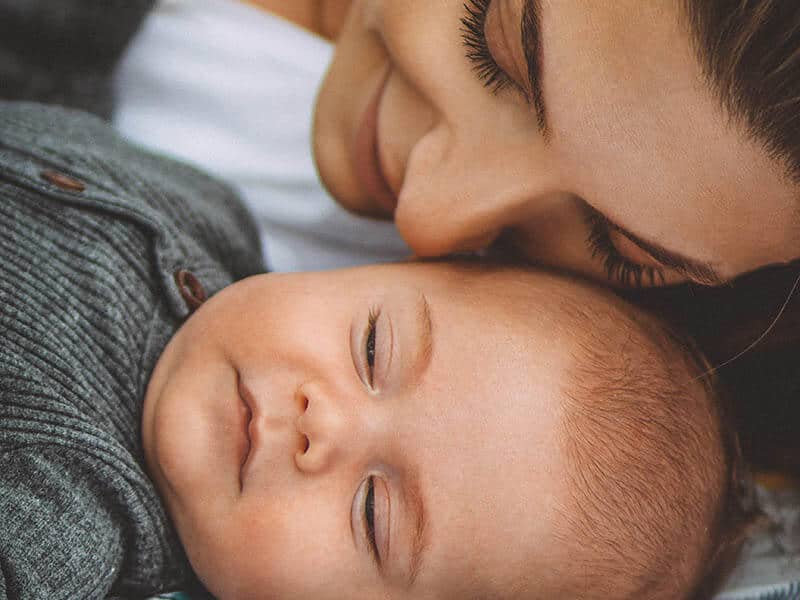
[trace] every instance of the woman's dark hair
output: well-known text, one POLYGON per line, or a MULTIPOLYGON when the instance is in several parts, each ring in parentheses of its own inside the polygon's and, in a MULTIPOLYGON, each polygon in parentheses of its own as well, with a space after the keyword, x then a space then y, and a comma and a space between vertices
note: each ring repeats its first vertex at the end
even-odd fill
POLYGON ((718 385, 730 399, 730 409, 738 428, 744 455, 759 470, 776 470, 800 477, 800 437, 796 434, 800 423, 800 369, 798 365, 800 354, 800 290, 796 286, 800 273, 800 260, 786 265, 766 268, 742 276, 724 286, 716 287, 699 286, 691 283, 664 288, 620 291, 621 295, 656 312, 681 329, 690 333, 708 360, 716 376, 718 385))
POLYGON ((796 0, 684 0, 684 11, 688 19, 697 55, 709 84, 732 119, 740 123, 772 156, 786 164, 787 173, 795 183, 800 183, 800 3, 796 0))

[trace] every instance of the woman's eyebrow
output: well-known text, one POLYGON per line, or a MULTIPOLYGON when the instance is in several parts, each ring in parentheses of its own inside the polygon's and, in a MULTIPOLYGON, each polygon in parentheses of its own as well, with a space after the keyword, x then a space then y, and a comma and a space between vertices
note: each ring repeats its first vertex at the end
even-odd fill
POLYGON ((523 49, 527 64, 529 92, 528 100, 533 106, 537 116, 538 127, 543 136, 545 143, 549 140, 549 129, 541 84, 541 62, 542 52, 540 18, 541 13, 540 0, 525 0, 522 16, 521 35, 523 49))

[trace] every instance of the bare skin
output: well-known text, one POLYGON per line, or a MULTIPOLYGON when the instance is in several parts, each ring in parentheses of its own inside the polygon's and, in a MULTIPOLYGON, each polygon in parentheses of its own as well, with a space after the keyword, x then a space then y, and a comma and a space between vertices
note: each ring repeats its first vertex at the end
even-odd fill
POLYGON ((280 0, 242 0, 247 3, 256 6, 290 21, 329 40, 335 40, 340 30, 350 5, 351 0, 297 0, 290 3, 280 0))

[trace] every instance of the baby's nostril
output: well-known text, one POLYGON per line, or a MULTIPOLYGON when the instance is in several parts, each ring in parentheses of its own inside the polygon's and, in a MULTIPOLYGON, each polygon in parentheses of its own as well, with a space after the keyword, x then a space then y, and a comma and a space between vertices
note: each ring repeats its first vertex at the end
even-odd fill
POLYGON ((308 437, 304 435, 303 434, 302 447, 302 452, 303 454, 307 453, 310 447, 310 441, 308 437))
POLYGON ((295 402, 295 406, 299 409, 299 415, 302 416, 308 410, 310 403, 309 397, 302 390, 298 390, 294 398, 295 402))

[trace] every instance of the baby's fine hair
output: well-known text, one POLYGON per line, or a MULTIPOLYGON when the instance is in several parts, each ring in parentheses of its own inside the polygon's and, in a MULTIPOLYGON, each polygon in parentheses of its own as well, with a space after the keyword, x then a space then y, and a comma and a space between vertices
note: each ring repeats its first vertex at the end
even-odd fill
MULTIPOLYGON (((565 495, 557 511, 555 543, 548 547, 547 575, 533 571, 520 574, 518 597, 530 598, 532 581, 539 590, 536 598, 580 600, 709 600, 734 561, 746 533, 759 516, 755 509, 746 507, 748 484, 743 474, 737 435, 710 366, 690 339, 607 290, 561 276, 550 280, 566 284, 550 298, 561 317, 549 323, 554 337, 567 335, 577 343, 561 383, 563 403, 560 443, 565 462, 565 495), (576 293, 576 284, 586 286, 586 294, 576 293)), ((538 293, 521 271, 505 266, 461 259, 455 265, 466 273, 494 275, 485 281, 497 293, 512 297, 519 311, 506 317, 522 321, 537 317, 531 301, 538 293)), ((472 277, 468 285, 482 285, 472 277)))
POLYGON ((734 556, 751 515, 741 507, 740 460, 737 439, 706 363, 692 343, 641 311, 596 303, 584 304, 568 303, 565 307, 582 326, 574 367, 564 386, 565 407, 562 434, 563 449, 568 465, 570 505, 563 508, 564 590, 560 597, 613 600, 697 600, 708 598, 734 556))

